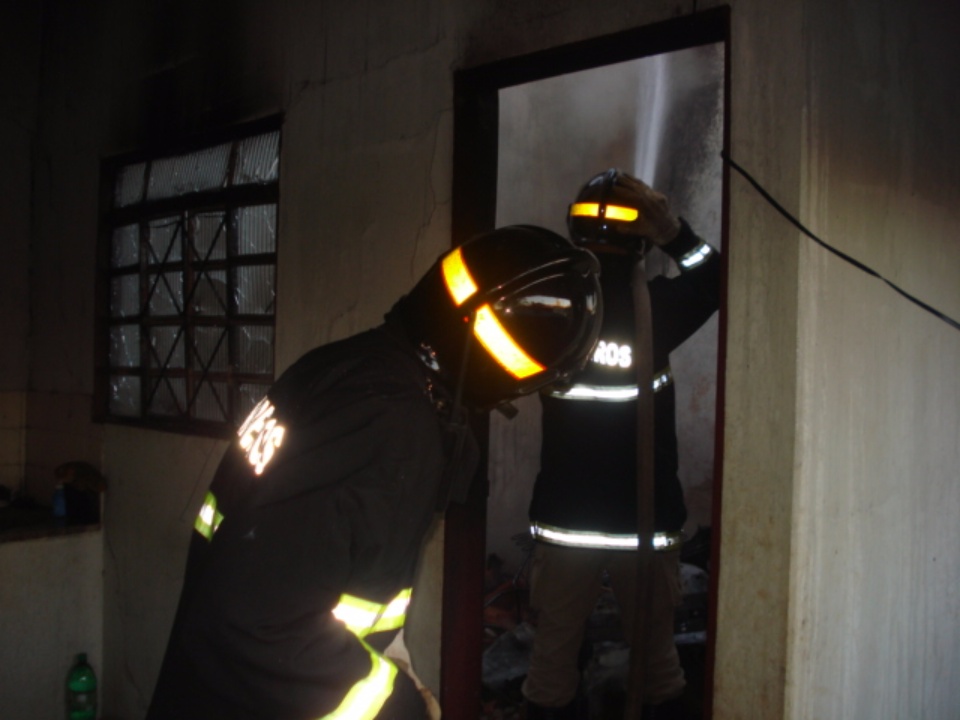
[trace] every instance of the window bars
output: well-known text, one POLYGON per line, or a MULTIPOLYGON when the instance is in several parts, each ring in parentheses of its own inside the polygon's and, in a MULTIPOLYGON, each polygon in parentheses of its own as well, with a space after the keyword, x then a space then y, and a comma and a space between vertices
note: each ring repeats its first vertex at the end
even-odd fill
POLYGON ((262 397, 273 378, 279 160, 279 129, 222 143, 188 153, 115 165, 109 175, 111 194, 104 235, 105 243, 101 352, 98 360, 100 409, 107 418, 188 431, 232 428, 238 425, 262 397))

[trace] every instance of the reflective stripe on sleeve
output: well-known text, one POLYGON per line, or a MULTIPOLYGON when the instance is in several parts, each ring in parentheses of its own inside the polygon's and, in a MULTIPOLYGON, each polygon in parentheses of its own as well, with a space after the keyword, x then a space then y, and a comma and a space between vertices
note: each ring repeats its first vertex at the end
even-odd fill
POLYGON ((376 716, 392 693, 397 672, 396 666, 371 648, 363 639, 369 634, 398 629, 404 625, 407 610, 412 597, 412 588, 406 588, 387 603, 378 603, 347 594, 341 595, 338 605, 330 612, 351 631, 371 656, 371 671, 367 676, 353 685, 338 708, 332 713, 325 716, 320 720, 370 720, 376 716))
MULTIPOLYGON (((638 536, 634 534, 621 534, 579 530, 570 530, 535 522, 530 525, 531 532, 535 538, 557 545, 572 547, 596 549, 632 550, 638 548, 639 544, 638 536)), ((653 546, 656 551, 668 550, 679 547, 682 543, 682 533, 656 532, 653 538, 653 546)))
POLYGON ((212 492, 208 491, 198 514, 195 520, 194 529, 209 541, 212 540, 214 534, 224 518, 223 514, 218 511, 217 506, 217 500, 215 496, 212 492))
POLYGON ((407 609, 412 597, 412 587, 401 591, 397 596, 387 603, 377 603, 346 594, 341 596, 337 606, 331 611, 334 616, 346 625, 349 630, 360 638, 372 633, 398 629, 404 626, 407 609))
POLYGON ((397 672, 396 666, 360 640, 371 657, 371 669, 368 675, 353 685, 337 709, 319 720, 371 720, 376 717, 392 693, 397 672))
POLYGON ((713 252, 713 248, 709 244, 701 242, 699 246, 687 253, 679 260, 679 264, 685 269, 692 269, 700 265, 706 261, 713 252))

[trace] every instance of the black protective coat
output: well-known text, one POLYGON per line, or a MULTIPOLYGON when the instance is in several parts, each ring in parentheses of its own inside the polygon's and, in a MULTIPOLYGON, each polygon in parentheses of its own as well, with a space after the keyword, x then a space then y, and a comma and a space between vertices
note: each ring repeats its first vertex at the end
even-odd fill
MULTIPOLYGON (((637 533, 636 497, 636 401, 614 402, 562 399, 542 394, 542 428, 541 469, 536 481, 529 513, 531 520, 569 530, 583 530, 624 534, 637 533)), ((658 276, 648 283, 651 305, 655 375, 669 366, 669 354, 698 330, 718 308, 720 273, 720 254, 714 251, 704 263, 673 278, 658 276)), ((655 433, 654 437, 655 531, 678 531, 686 521, 686 509, 679 479, 674 387, 671 383, 654 394, 655 433)), ((635 256, 597 251, 601 266, 604 313, 601 341, 632 345, 635 332, 631 279, 636 261, 635 256)), ((626 368, 605 366, 592 362, 571 382, 607 386, 635 385, 634 366, 626 368)), ((684 221, 680 235, 662 249, 676 260, 700 242, 684 221)))
MULTIPOLYGON (((286 433, 281 447, 259 477, 236 442, 227 450, 211 486, 225 519, 210 542, 194 532, 179 609, 148 716, 150 720, 319 719, 337 707, 351 686, 370 672, 370 653, 330 612, 343 592, 383 603, 411 585, 422 540, 435 511, 446 459, 444 422, 437 408, 440 390, 409 346, 382 327, 309 352, 283 374, 267 394, 286 433)), ((404 720, 423 716, 423 702, 411 681, 399 672, 393 697, 378 717, 404 720)))

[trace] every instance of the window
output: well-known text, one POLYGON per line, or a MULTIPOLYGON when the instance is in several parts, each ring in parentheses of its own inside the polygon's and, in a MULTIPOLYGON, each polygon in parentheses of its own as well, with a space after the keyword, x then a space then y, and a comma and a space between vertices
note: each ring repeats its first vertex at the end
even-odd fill
POLYGON ((97 403, 103 418, 191 432, 222 433, 239 425, 273 382, 279 161, 279 129, 275 121, 271 130, 260 127, 241 135, 179 154, 111 161, 104 172, 107 211, 102 225, 97 403))

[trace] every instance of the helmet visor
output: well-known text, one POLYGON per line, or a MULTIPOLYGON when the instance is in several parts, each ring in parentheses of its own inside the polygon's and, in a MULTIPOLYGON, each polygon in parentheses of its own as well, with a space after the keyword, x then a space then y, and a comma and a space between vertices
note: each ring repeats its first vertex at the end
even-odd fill
POLYGON ((486 399, 508 399, 532 392, 581 368, 594 344, 595 332, 593 320, 600 311, 598 295, 585 290, 585 283, 567 274, 558 274, 537 280, 523 288, 477 309, 473 329, 474 334, 485 351, 471 354, 469 386, 482 405, 486 399))

